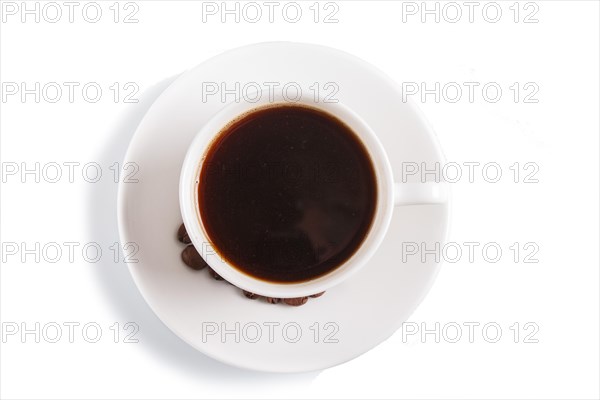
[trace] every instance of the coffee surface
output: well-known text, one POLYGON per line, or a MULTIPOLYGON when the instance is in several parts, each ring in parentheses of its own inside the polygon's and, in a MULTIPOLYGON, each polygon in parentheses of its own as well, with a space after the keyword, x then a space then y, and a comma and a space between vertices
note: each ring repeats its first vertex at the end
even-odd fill
POLYGON ((334 270, 352 256, 368 233, 374 216, 377 192, 374 168, 367 150, 350 128, 333 116, 316 109, 294 105, 281 105, 253 111, 226 127, 209 147, 200 173, 199 196, 199 208, 206 233, 215 251, 233 266, 247 274, 266 281, 292 283, 313 279, 334 270))

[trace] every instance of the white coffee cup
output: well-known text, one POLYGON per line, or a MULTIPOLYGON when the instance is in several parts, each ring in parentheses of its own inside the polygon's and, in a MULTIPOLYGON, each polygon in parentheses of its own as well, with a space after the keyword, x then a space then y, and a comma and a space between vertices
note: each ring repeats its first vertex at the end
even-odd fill
POLYGON ((340 102, 329 102, 301 99, 292 103, 318 109, 330 114, 342 121, 357 135, 369 153, 376 175, 377 198, 374 217, 370 229, 359 247, 347 261, 328 273, 311 280, 298 283, 281 283, 269 282, 252 276, 231 265, 215 251, 204 228, 199 206, 198 189, 201 172, 205 156, 213 141, 226 127, 248 114, 262 107, 274 107, 291 103, 283 97, 265 93, 259 94, 257 102, 243 101, 230 103, 217 112, 202 128, 191 143, 183 164, 180 179, 179 195, 181 212, 188 234, 193 244, 207 263, 223 278, 237 287, 259 295, 280 298, 291 298, 307 296, 325 291, 342 282, 364 267, 383 241, 388 229, 395 206, 443 203, 447 201, 447 189, 445 184, 432 182, 422 183, 394 183, 392 169, 384 148, 375 133, 357 114, 340 102))

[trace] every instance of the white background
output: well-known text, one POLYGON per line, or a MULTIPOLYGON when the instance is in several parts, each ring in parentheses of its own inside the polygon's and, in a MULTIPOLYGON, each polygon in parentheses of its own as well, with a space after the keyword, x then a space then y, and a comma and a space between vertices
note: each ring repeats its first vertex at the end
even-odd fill
POLYGON ((287 23, 277 11, 273 21, 220 23, 218 15, 202 21, 202 2, 136 1, 138 23, 122 24, 125 9, 114 24, 111 2, 100 2, 104 14, 98 24, 84 21, 79 5, 70 24, 65 6, 62 20, 56 23, 4 14, 0 32, 0 76, 2 83, 97 82, 105 91, 97 103, 86 102, 77 89, 73 104, 65 97, 56 103, 11 95, 0 104, 1 156, 4 172, 10 163, 101 163, 104 178, 99 183, 87 183, 77 174, 74 182, 36 183, 32 174, 22 184, 20 174, 5 177, 1 193, 1 239, 3 243, 100 242, 110 258, 109 245, 117 241, 115 205, 116 188, 109 165, 120 161, 137 122, 168 79, 227 49, 260 41, 287 40, 322 44, 348 51, 374 64, 399 82, 426 82, 430 88, 437 82, 498 82, 504 92, 496 104, 485 100, 477 89, 474 103, 465 96, 457 103, 414 96, 436 131, 449 162, 498 162, 504 175, 498 183, 487 183, 479 173, 472 184, 464 178, 455 185, 450 242, 497 242, 505 252, 497 264, 481 259, 445 263, 434 287, 410 320, 433 329, 435 323, 496 322, 502 329, 502 338, 490 344, 477 329, 472 344, 464 336, 457 344, 431 335, 404 340, 400 332, 359 359, 319 373, 280 375, 244 371, 215 362, 184 344, 153 315, 142 299, 122 263, 107 267, 85 262, 80 255, 71 263, 66 255, 57 263, 5 254, 1 270, 1 318, 4 330, 12 323, 32 328, 35 323, 96 322, 104 331, 99 343, 87 343, 77 329, 73 344, 64 337, 57 343, 3 333, 1 348, 0 397, 5 398, 189 398, 214 397, 583 398, 599 398, 599 261, 598 257, 599 63, 599 4, 594 1, 538 1, 528 8, 520 2, 519 23, 514 22, 513 2, 498 2, 503 13, 497 24, 483 19, 481 2, 469 23, 466 6, 459 2, 463 15, 460 22, 434 21, 434 16, 404 15, 402 2, 338 2, 337 23, 314 23, 310 2, 302 3, 303 15, 299 23, 287 23), (109 85, 133 82, 140 87, 137 104, 115 103, 109 85), (110 325, 137 322, 139 343, 114 343, 110 325), (511 164, 537 163, 539 183, 513 183, 511 164), (513 262, 512 243, 537 243, 536 263, 513 262), (531 82, 539 87, 534 103, 525 103, 523 91, 515 103, 510 85, 531 82), (524 343, 524 323, 537 324, 536 343, 524 343), (537 23, 523 23, 524 17, 536 8, 537 23), (514 342, 514 322, 520 323, 520 337, 514 342))

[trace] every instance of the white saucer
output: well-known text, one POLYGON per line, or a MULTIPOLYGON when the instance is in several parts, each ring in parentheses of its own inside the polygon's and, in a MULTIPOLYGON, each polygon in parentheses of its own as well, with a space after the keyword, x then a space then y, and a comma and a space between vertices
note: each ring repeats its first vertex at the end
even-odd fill
POLYGON ((208 97, 209 101, 202 102, 202 82, 227 82, 230 88, 237 82, 299 82, 304 88, 314 83, 336 82, 339 88, 336 97, 363 117, 378 135, 388 153, 397 182, 400 174, 402 162, 444 162, 436 137, 418 110, 411 103, 403 103, 399 86, 371 65, 344 52, 321 46, 282 42, 258 44, 235 49, 207 61, 181 76, 159 96, 140 124, 131 142, 124 161, 138 164, 137 183, 121 183, 119 190, 119 227, 122 243, 136 242, 140 249, 134 257, 138 262, 129 264, 130 271, 140 291, 152 309, 167 326, 190 345, 215 359, 243 368, 276 372, 296 372, 323 369, 351 360, 374 347, 394 333, 416 308, 431 287, 439 268, 431 256, 425 264, 413 256, 404 264, 401 258, 401 242, 445 242, 449 217, 449 205, 397 207, 388 233, 380 249, 366 267, 347 281, 301 307, 293 307, 247 299, 235 288, 225 283, 214 281, 206 271, 192 271, 180 261, 182 246, 176 239, 176 232, 181 222, 178 198, 178 188, 180 169, 189 143, 205 121, 223 105, 217 96, 208 97), (219 334, 209 335, 216 327, 219 334), (223 337, 223 327, 230 332, 223 337))

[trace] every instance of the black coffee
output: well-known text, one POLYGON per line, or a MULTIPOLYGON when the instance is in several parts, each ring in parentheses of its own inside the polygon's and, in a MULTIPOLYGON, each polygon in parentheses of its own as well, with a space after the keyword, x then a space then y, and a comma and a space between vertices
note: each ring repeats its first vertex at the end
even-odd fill
POLYGON ((199 205, 204 226, 215 250, 228 262, 245 273, 267 281, 292 283, 309 280, 332 271, 350 258, 359 247, 369 230, 374 216, 377 192, 374 168, 366 149, 349 127, 331 115, 312 108, 294 105, 278 105, 251 112, 224 129, 209 148, 200 174, 199 205))

